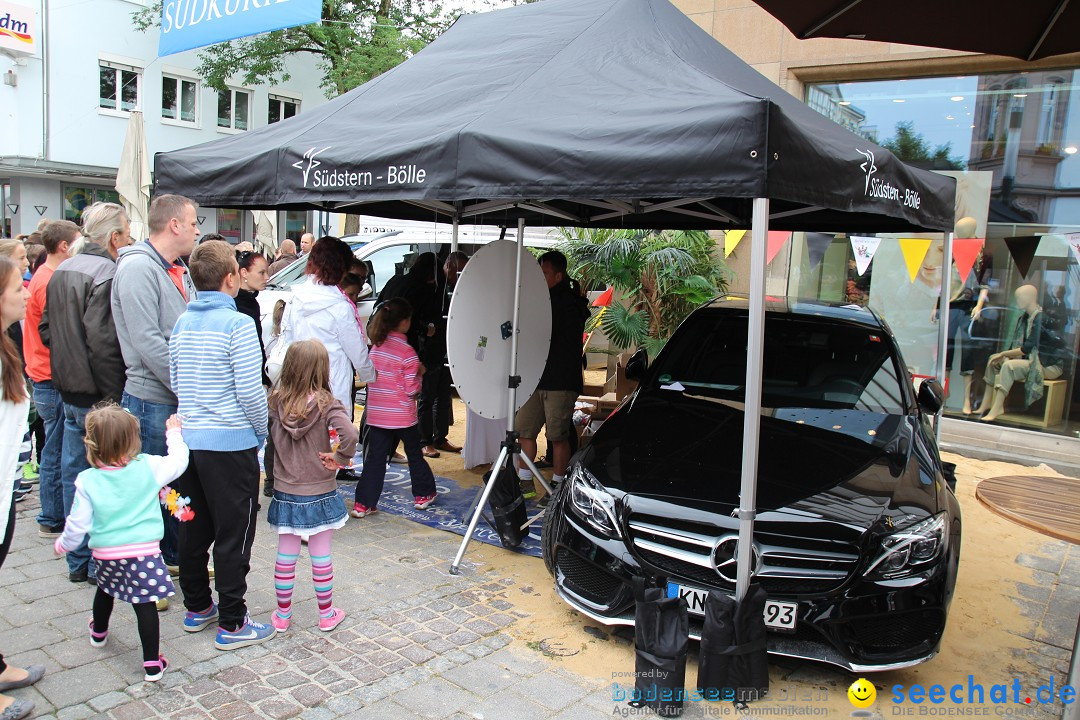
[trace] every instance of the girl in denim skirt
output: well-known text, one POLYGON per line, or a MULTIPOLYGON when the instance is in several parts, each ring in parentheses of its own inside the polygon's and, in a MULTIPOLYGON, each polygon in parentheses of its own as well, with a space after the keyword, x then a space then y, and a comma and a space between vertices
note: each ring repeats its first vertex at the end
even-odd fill
POLYGON ((274 490, 268 513, 268 522, 278 530, 278 552, 275 568, 275 583, 278 607, 272 617, 272 623, 279 633, 287 631, 291 621, 296 564, 303 540, 307 540, 319 613, 319 629, 328 632, 338 627, 346 613, 332 605, 333 567, 331 556, 331 540, 334 530, 343 526, 348 518, 343 501, 337 494, 336 474, 339 467, 351 464, 359 438, 349 412, 331 393, 329 356, 326 347, 318 340, 294 341, 287 350, 279 380, 269 398, 269 423, 275 457, 274 490))

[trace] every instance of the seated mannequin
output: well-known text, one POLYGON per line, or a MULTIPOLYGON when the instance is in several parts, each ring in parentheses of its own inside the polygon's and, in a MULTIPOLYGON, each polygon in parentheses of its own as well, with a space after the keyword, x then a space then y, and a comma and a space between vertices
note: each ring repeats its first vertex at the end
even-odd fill
POLYGON ((1018 320, 1011 348, 991 356, 988 362, 984 378, 986 389, 981 405, 975 412, 987 414, 980 419, 985 423, 995 420, 1005 412, 1004 404, 1007 394, 1017 380, 1025 382, 1031 369, 1032 355, 1036 351, 1044 379, 1051 380, 1061 376, 1063 367, 1061 351, 1050 332, 1043 332, 1043 318, 1042 309, 1038 304, 1038 289, 1032 285, 1023 285, 1014 292, 1018 308, 1024 312, 1018 320))

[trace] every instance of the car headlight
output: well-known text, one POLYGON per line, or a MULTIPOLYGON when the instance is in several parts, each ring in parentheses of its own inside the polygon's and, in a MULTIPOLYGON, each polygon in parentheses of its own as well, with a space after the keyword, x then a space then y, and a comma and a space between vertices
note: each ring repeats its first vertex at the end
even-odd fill
POLYGON ((883 538, 881 542, 881 551, 869 567, 866 574, 888 579, 918 571, 941 555, 948 540, 948 525, 946 513, 940 513, 883 538))
POLYGON ((615 511, 615 499, 594 476, 580 465, 575 465, 570 474, 570 504, 578 515, 596 530, 605 535, 616 539, 621 538, 615 511))

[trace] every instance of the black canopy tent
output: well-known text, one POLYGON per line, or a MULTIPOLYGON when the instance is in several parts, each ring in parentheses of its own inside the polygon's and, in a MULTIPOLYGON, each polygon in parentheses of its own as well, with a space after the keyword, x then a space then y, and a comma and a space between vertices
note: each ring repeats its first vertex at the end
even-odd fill
POLYGON ((737 597, 744 597, 750 577, 759 431, 767 229, 872 232, 950 231, 954 221, 954 179, 905 166, 887 151, 831 122, 770 82, 713 39, 666 0, 549 0, 465 17, 422 52, 395 69, 316 109, 252 132, 156 156, 156 193, 180 193, 208 206, 354 211, 394 218, 488 223, 643 228, 752 228, 749 338, 742 466, 737 597))

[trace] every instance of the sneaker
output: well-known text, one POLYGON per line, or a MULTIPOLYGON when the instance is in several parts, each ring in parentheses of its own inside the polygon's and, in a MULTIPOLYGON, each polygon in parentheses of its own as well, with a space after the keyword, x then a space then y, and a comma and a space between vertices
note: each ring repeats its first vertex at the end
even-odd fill
POLYGON ((332 608, 332 614, 328 617, 320 617, 319 622, 319 629, 324 632, 329 632, 335 629, 346 617, 346 613, 342 610, 338 608, 332 608))
POLYGON ((27 498, 33 489, 33 485, 30 484, 20 479, 17 486, 14 491, 14 502, 21 502, 27 498))
POLYGON ((87 569, 69 572, 69 581, 73 583, 79 584, 88 582, 88 573, 87 569))
POLYGON ((99 633, 95 631, 92 617, 89 622, 90 640, 90 645, 94 647, 102 647, 106 645, 108 636, 108 630, 99 633))
POLYGON ((34 484, 40 480, 39 467, 37 463, 31 460, 22 466, 22 477, 27 483, 34 484))
POLYGON ((408 464, 408 460, 406 456, 399 452, 395 452, 390 458, 389 462, 397 464, 408 464))
POLYGON ((424 496, 415 496, 414 499, 415 503, 414 508, 419 510, 423 510, 429 507, 435 500, 438 495, 435 494, 424 496))
POLYGON ((356 502, 352 510, 348 511, 350 516, 356 518, 362 518, 373 514, 377 512, 377 508, 373 506, 369 508, 361 503, 356 502))
POLYGON ((43 524, 39 524, 38 529, 38 536, 42 538, 56 538, 62 535, 64 528, 64 524, 62 523, 55 526, 51 526, 43 524))
POLYGON ((219 626, 215 640, 215 647, 220 650, 231 650, 261 643, 274 637, 277 631, 273 626, 255 622, 248 615, 239 629, 231 631, 219 626))
POLYGON ((526 480, 519 480, 519 484, 522 495, 526 500, 535 498, 538 495, 533 481, 531 478, 526 480))
POLYGON ((271 623, 276 631, 280 633, 284 633, 288 631, 291 621, 291 617, 284 617, 280 615, 278 610, 275 610, 272 614, 271 619, 271 623))
POLYGON ((160 655, 157 661, 144 662, 144 680, 148 682, 156 682, 161 679, 165 671, 169 666, 168 661, 164 655, 160 655))
POLYGON ((537 468, 540 469, 549 468, 553 467, 552 461, 548 460, 546 456, 543 456, 536 459, 534 463, 537 468))
POLYGON ((163 612, 169 609, 169 602, 168 598, 161 598, 155 601, 156 609, 159 612, 163 612))
POLYGON ((208 609, 202 612, 197 612, 187 611, 183 623, 184 630, 188 632, 198 632, 218 620, 218 608, 213 602, 208 609))

